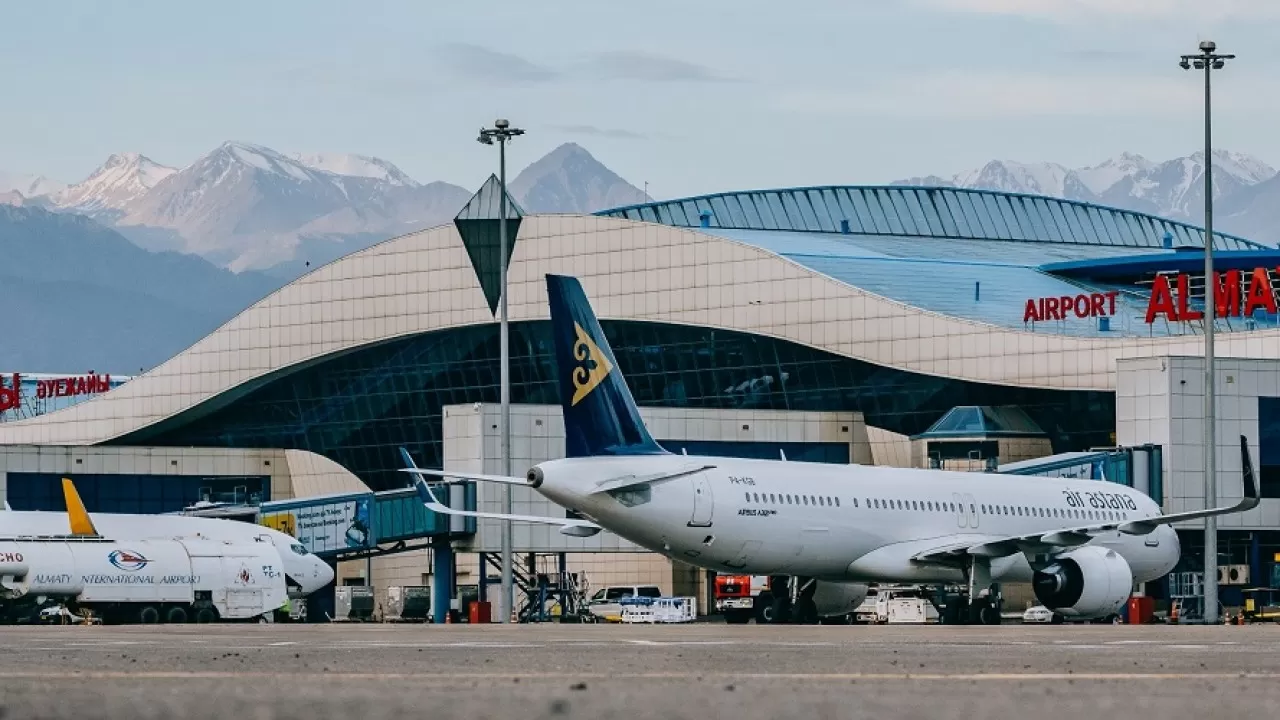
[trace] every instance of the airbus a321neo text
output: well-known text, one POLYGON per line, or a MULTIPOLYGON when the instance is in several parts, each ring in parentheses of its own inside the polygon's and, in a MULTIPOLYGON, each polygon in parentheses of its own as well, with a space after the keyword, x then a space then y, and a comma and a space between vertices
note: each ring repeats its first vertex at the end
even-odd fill
POLYGON ((1137 583, 1161 579, 1179 562, 1180 545, 1171 523, 1250 510, 1260 501, 1245 437, 1241 437, 1243 500, 1231 506, 1166 515, 1150 497, 1132 488, 1105 481, 672 454, 657 444, 644 424, 599 323, 576 277, 546 276, 566 440, 566 457, 537 464, 522 478, 416 468, 408 452, 401 451, 426 506, 438 513, 558 525, 566 535, 586 537, 605 529, 656 553, 714 571, 771 576, 775 618, 804 622, 851 613, 866 597, 869 582, 959 585, 968 589, 945 613, 952 622, 994 624, 1000 621, 999 598, 992 585, 1002 582, 1031 582, 1037 600, 1060 616, 1079 620, 1117 616, 1137 583), (528 486, 569 511, 564 518, 509 515, 452 509, 440 503, 424 477, 528 486))

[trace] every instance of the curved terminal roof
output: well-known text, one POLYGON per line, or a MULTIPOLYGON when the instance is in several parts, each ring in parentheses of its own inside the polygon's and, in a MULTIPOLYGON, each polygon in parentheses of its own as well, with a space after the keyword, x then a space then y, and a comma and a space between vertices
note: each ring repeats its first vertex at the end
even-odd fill
MULTIPOLYGON (((523 218, 509 271, 509 316, 514 323, 547 319, 546 272, 579 277, 597 314, 604 319, 686 325, 765 336, 917 376, 919 388, 883 385, 883 393, 936 393, 943 378, 1016 388, 1110 391, 1116 387, 1117 359, 1201 354, 1200 337, 1080 337, 973 322, 946 311, 934 312, 860 288, 753 244, 716 235, 764 231, 687 229, 599 216, 533 215, 523 218)), ((493 324, 494 318, 458 228, 446 225, 388 240, 316 269, 261 300, 177 356, 109 392, 38 418, 0 423, 0 444, 83 445, 119 442, 147 430, 189 422, 224 408, 265 384, 359 349, 447 330, 493 324)), ((829 241, 869 262, 890 257, 883 267, 906 267, 896 286, 944 286, 936 267, 908 263, 911 247, 925 247, 930 238, 903 238, 901 248, 891 249, 888 237, 853 239, 838 234, 790 233, 798 241, 829 241)), ((1280 352, 1280 330, 1221 335, 1216 349, 1221 358, 1276 358, 1280 352)), ((336 401, 352 388, 366 402, 398 402, 396 393, 380 395, 342 375, 326 379, 336 401)), ((997 257, 971 263, 1003 271, 1018 267, 997 257)), ((441 383, 487 384, 483 376, 461 375, 441 383)), ((401 366, 393 365, 377 378, 391 384, 401 366)), ((941 262, 935 248, 920 252, 923 262, 941 262)), ((307 432, 329 432, 321 422, 302 428, 307 432)), ((787 243, 787 234, 774 231, 772 242, 787 243)), ((968 240, 975 247, 995 246, 994 242, 968 240)), ((1029 243, 998 243, 1016 249, 1029 243)), ((984 286, 980 308, 990 298, 984 286)))
MULTIPOLYGON (((1154 216, 1092 204, 1040 196, 971 189, 903 186, 829 186, 725 193, 621 207, 596 214, 682 227, 853 234, 1097 245, 1136 248, 1163 248, 1165 233, 1171 233, 1174 247, 1204 247, 1204 229, 1154 216), (840 221, 849 222, 846 231, 840 221)), ((1268 247, 1235 236, 1215 232, 1215 250, 1264 249, 1268 247)))
MULTIPOLYGON (((834 186, 726 193, 622 207, 597 214, 690 228, 753 245, 852 286, 928 311, 1022 330, 1089 337, 1184 335, 1201 331, 1187 323, 1144 322, 1149 293, 1118 277, 1181 267, 1194 257, 1203 258, 1204 234, 1202 228, 1141 213, 1047 197, 969 189, 898 186, 834 186), (1093 318, 1024 323, 1027 299, 1116 291, 1117 311, 1105 327, 1093 318)), ((1241 266, 1274 266, 1276 249, 1232 235, 1215 233, 1214 249, 1241 266)), ((1278 317, 1261 315, 1248 319, 1228 318, 1217 323, 1222 332, 1277 326, 1278 317)))

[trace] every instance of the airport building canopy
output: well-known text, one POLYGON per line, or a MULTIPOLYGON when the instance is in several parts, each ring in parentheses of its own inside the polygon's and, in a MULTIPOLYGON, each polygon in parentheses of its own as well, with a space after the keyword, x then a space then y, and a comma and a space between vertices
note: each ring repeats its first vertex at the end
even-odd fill
POLYGON ((1021 408, 1014 406, 963 406, 953 408, 915 439, 1021 437, 1042 437, 1046 434, 1021 408))
MULTIPOLYGON (((1203 265, 1204 232, 1192 225, 1125 210, 1039 196, 953 188, 892 186, 884 187, 819 187, 727 193, 623 207, 599 214, 691 228, 758 247, 851 286, 930 312, 1026 331, 1089 337, 1142 337, 1203 334, 1203 323, 1183 322, 1203 310, 1203 281, 1193 276, 1203 265), (1170 304, 1157 306, 1152 293, 1157 286, 1168 293, 1170 304), (1179 282, 1187 282, 1187 302, 1176 302, 1179 282)), ((1240 270, 1240 304, 1216 325, 1221 333, 1280 327, 1275 297, 1280 278, 1272 276, 1280 251, 1239 237, 1215 232, 1215 248, 1224 270, 1240 270), (1264 275, 1257 297, 1268 295, 1272 300, 1247 305, 1256 269, 1264 275)))

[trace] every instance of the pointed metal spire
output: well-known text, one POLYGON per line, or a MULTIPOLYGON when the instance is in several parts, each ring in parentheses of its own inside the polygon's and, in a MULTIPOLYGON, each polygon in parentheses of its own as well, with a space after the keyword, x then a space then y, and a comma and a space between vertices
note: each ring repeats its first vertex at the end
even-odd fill
MULTIPOLYGON (((454 219, 454 223, 461 237, 491 311, 496 313, 501 293, 501 278, 499 226, 501 215, 501 184, 497 176, 491 174, 479 191, 473 196, 454 219)), ((506 257, 509 265, 518 234, 520 223, 524 213, 507 192, 507 220, 508 224, 506 257)))

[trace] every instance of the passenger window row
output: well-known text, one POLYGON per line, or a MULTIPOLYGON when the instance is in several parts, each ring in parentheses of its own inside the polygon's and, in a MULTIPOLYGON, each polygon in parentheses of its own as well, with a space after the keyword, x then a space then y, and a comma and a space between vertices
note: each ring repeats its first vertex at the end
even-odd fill
MULTIPOLYGON (((986 515, 1001 515, 1005 516, 1051 518, 1063 520, 1124 520, 1129 518, 1129 512, 1105 510, 1089 510, 1078 508, 1048 508, 1029 506, 982 505, 970 509, 986 515)), ((952 502, 940 502, 911 500, 866 498, 866 508, 926 512, 962 512, 962 505, 952 502)), ((840 507, 840 499, 836 497, 789 494, 745 492, 746 502, 811 506, 840 507)), ((859 499, 853 498, 852 507, 859 508, 859 499)))
MULTIPOLYGON (((840 501, 838 497, 765 493, 745 492, 746 502, 815 506, 840 507, 840 501)), ((853 508, 858 506, 856 498, 853 502, 853 508)))
MULTIPOLYGON (((980 510, 983 515, 1001 515, 1005 516, 1087 520, 1123 520, 1129 517, 1129 512, 1105 510, 1089 510, 1078 508, 1048 508, 1029 506, 982 505, 970 510, 980 510)), ((947 502, 892 500, 867 498, 867 508, 913 511, 920 512, 959 512, 963 510, 962 506, 954 502, 947 502)))

